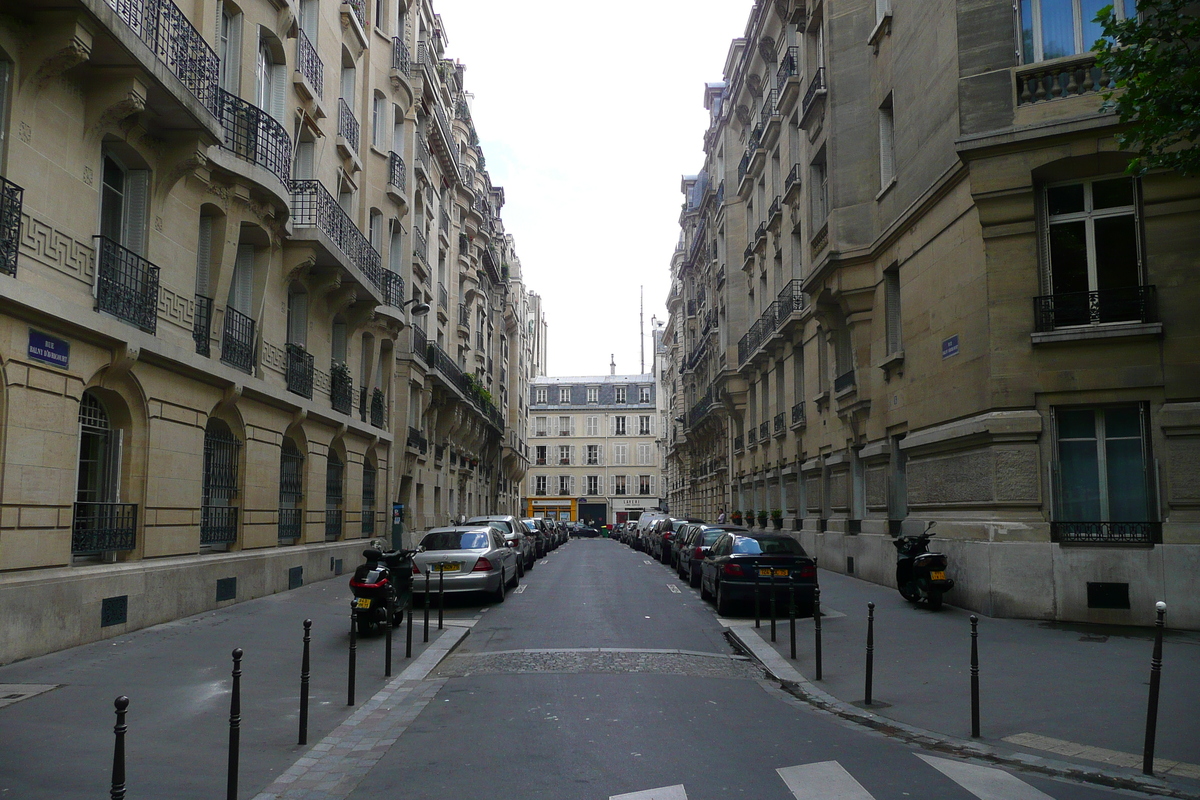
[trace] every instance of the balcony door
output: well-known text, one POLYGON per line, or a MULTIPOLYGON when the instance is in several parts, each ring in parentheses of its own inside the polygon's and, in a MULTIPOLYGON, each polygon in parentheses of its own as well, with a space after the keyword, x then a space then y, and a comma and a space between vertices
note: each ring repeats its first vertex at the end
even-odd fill
POLYGON ((140 169, 130 169, 117 157, 109 152, 103 155, 100 218, 100 235, 105 237, 140 256, 145 256, 147 201, 149 171, 140 169))
POLYGON ((120 502, 120 474, 122 443, 122 431, 112 426, 108 415, 102 403, 90 392, 85 392, 81 401, 79 416, 79 455, 77 471, 77 502, 91 504, 120 502))

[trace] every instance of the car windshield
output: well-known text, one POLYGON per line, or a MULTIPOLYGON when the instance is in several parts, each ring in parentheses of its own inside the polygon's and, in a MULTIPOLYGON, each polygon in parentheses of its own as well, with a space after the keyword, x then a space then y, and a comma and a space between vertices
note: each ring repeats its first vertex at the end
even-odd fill
POLYGON ((421 544, 426 551, 443 550, 476 549, 486 549, 490 546, 488 533, 481 531, 462 532, 454 531, 444 531, 442 532, 431 532, 424 537, 421 544))
POLYGON ((748 537, 738 537, 734 543, 733 550, 734 554, 769 554, 804 555, 803 549, 795 540, 785 537, 756 539, 748 537))
POLYGON ((703 546, 711 546, 724 532, 720 530, 704 530, 702 541, 703 546))
POLYGON ((533 521, 527 520, 522 520, 524 525, 529 532, 536 532, 536 525, 533 521))
POLYGON ((508 533, 512 531, 512 528, 508 521, 504 520, 491 519, 487 518, 473 518, 467 521, 470 523, 486 523, 499 530, 504 533, 508 533))

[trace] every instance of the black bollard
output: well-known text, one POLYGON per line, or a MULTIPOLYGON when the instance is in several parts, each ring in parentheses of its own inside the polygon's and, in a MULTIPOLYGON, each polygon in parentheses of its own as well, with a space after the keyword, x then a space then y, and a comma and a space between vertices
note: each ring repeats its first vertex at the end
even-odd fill
POLYGON ((430 571, 428 566, 425 575, 425 588, 423 605, 424 607, 424 643, 428 643, 429 639, 430 611, 430 571))
POLYGON ((407 629, 406 636, 406 659, 412 658, 413 614, 413 592, 410 590, 406 602, 407 629))
POLYGON ((970 678, 971 700, 971 736, 976 738, 980 737, 980 714, 978 646, 977 648, 978 635, 977 626, 979 618, 975 615, 970 615, 971 629, 971 655, 970 678))
POLYGON ((233 663, 230 714, 229 750, 227 788, 227 800, 237 800, 238 788, 238 777, 240 738, 240 695, 241 661, 244 651, 240 648, 235 648, 232 652, 233 663))
POLYGON ((114 704, 117 721, 114 727, 114 733, 115 737, 112 770, 112 781, 110 793, 110 800, 124 800, 126 793, 125 758, 124 740, 127 729, 125 721, 126 713, 130 702, 127 696, 122 695, 115 699, 114 704))
POLYGON ((777 614, 775 590, 776 588, 775 583, 774 568, 771 568, 771 575, 769 581, 769 589, 771 594, 770 599, 770 634, 772 643, 776 643, 776 618, 777 614))
POLYGON ((438 615, 438 630, 443 630, 444 606, 444 563, 439 564, 439 582, 438 615))
POLYGON ((755 615, 755 629, 760 628, 761 617, 760 600, 760 576, 757 564, 753 568, 754 572, 753 579, 754 607, 755 615))
POLYGON ((391 677, 392 671, 392 633, 394 614, 394 597, 390 591, 386 600, 385 651, 385 677, 391 677))
POLYGON ((813 613, 814 623, 814 630, 815 640, 814 645, 815 667, 815 680, 822 680, 822 652, 821 629, 820 592, 819 587, 814 587, 814 594, 813 613))
POLYGON ((351 706, 355 705, 356 654, 357 644, 356 634, 357 622, 357 609, 352 607, 351 614, 350 641, 349 645, 348 664, 348 684, 347 695, 348 699, 347 704, 351 706))
POLYGON ((299 729, 298 745, 303 745, 307 744, 308 710, 310 674, 310 648, 312 619, 306 619, 303 624, 304 630, 300 696, 299 729))
POLYGON ((1156 604, 1155 641, 1152 657, 1151 674, 1143 759, 1143 773, 1147 775, 1153 775, 1153 766, 1156 732, 1158 704, 1162 663, 1162 645, 1166 604, 1160 601, 1156 604))
POLYGON ((789 580, 789 617, 790 639, 790 656, 793 661, 796 659, 796 615, 795 592, 795 582, 793 578, 789 580))
POLYGON ((874 602, 868 602, 868 620, 866 654, 865 694, 864 699, 864 704, 869 706, 872 702, 873 660, 873 642, 874 602))

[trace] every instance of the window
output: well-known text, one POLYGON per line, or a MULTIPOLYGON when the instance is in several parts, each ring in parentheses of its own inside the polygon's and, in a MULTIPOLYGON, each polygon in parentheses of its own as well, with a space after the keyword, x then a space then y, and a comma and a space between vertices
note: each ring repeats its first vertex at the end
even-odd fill
POLYGON ((344 494, 344 463, 336 451, 330 448, 327 457, 325 520, 325 541, 336 541, 341 537, 343 529, 343 513, 342 506, 344 494))
POLYGON ((614 444, 614 465, 628 465, 628 445, 624 444, 614 444))
POLYGON ((890 92, 879 110, 879 153, 880 185, 881 189, 886 188, 895 178, 895 148, 893 102, 893 97, 890 92))
POLYGON ((559 404, 569 404, 571 401, 571 389, 568 387, 559 387, 559 404))
POLYGON ((1045 189, 1046 249, 1048 274, 1043 275, 1043 288, 1050 297, 1039 305, 1039 316, 1050 316, 1054 327, 1134 320, 1142 316, 1141 274, 1138 213, 1134 181, 1130 178, 1118 177, 1049 186, 1045 189))
POLYGON ((535 430, 534 435, 543 437, 547 435, 547 417, 541 416, 535 418, 535 430))
POLYGON ((571 447, 568 445, 559 445, 559 465, 571 465, 571 447))
POLYGON ((627 495, 627 487, 626 476, 614 476, 613 480, 614 484, 614 495, 627 495))
POLYGON ((652 464, 652 445, 648 443, 643 443, 638 445, 637 456, 637 463, 640 465, 648 465, 652 464))
POLYGON ((301 538, 303 530, 303 490, 304 458, 295 442, 290 438, 284 438, 281 453, 279 501, 278 540, 286 542, 290 542, 301 538))
POLYGON ((620 404, 626 403, 626 387, 618 386, 615 389, 615 393, 614 402, 620 404))
POLYGON ((639 435, 646 436, 651 435, 651 415, 639 415, 639 435))
POLYGON ((536 388, 534 402, 536 404, 547 404, 547 388, 536 388))
POLYGON ((372 106, 372 145, 382 151, 387 151, 389 147, 388 127, 389 117, 387 113, 388 108, 386 100, 382 93, 376 92, 373 97, 372 106))
POLYGON ((587 387, 587 404, 597 404, 599 401, 599 387, 587 387))
POLYGON ((586 458, 587 465, 596 466, 600 464, 600 446, 592 444, 593 445, 587 445, 586 458))
POLYGON ((815 233, 825 226, 828 213, 828 179, 824 151, 822 151, 817 160, 811 164, 812 185, 811 197, 812 229, 815 233))
POLYGON ((103 155, 100 224, 100 234, 138 255, 144 256, 145 250, 149 171, 140 169, 128 169, 120 159, 111 153, 103 155))
POLYGON ((378 209, 372 208, 369 212, 369 222, 368 233, 369 241, 372 247, 378 253, 382 253, 383 249, 382 243, 383 231, 383 219, 382 214, 378 209))
POLYGON ((543 445, 540 445, 535 447, 536 461, 536 465, 546 465, 547 457, 547 446, 543 445))
POLYGON ((1153 513, 1150 464, 1145 407, 1138 404, 1098 408, 1061 407, 1054 410, 1057 455, 1057 519, 1059 540, 1102 541, 1150 541, 1150 523, 1153 513), (1116 523, 1142 523, 1120 525, 1116 523))
POLYGON ((535 477, 535 495, 544 496, 547 494, 547 476, 541 475, 535 477))
POLYGON ((206 425, 204 440, 204 471, 202 481, 202 494, 200 536, 200 547, 225 546, 237 540, 238 509, 235 504, 238 494, 238 459, 241 443, 232 433, 226 423, 212 417, 206 425))
POLYGON ((585 417, 585 432, 587 436, 599 436, 599 417, 594 415, 585 417))
POLYGON ((364 537, 373 535, 375 531, 376 474, 376 469, 368 460, 363 460, 362 489, 361 531, 364 537))
POLYGON ((890 355, 898 353, 902 350, 901 329, 901 306, 899 272, 898 266, 893 266, 884 272, 887 353, 890 355))
POLYGON ((220 3, 218 41, 219 71, 218 80, 220 87, 233 94, 238 94, 241 41, 241 31, 242 15, 233 13, 224 3, 220 3))
POLYGON ((1091 50, 1095 42, 1101 38, 1101 26, 1093 20, 1103 6, 1113 5, 1118 19, 1130 18, 1136 14, 1135 0, 1020 0, 1021 30, 1021 51, 1022 63, 1031 63, 1085 53, 1091 50))
POLYGON ((613 418, 614 424, 614 435, 626 435, 627 432, 626 427, 626 416, 617 416, 613 418))
POLYGON ((599 476, 595 475, 586 476, 586 495, 593 496, 599 495, 599 476))
POLYGON ((651 402, 651 394, 650 387, 641 387, 639 391, 639 402, 644 404, 651 402))
POLYGON ((640 475, 638 479, 639 483, 639 495, 643 495, 643 496, 651 494, 651 477, 648 475, 640 475))
POLYGON ((564 416, 558 418, 559 424, 558 431, 560 436, 569 436, 574 434, 574 421, 572 417, 564 416))
POLYGON ((564 496, 574 495, 573 486, 573 478, 570 476, 559 476, 558 479, 559 495, 564 496))

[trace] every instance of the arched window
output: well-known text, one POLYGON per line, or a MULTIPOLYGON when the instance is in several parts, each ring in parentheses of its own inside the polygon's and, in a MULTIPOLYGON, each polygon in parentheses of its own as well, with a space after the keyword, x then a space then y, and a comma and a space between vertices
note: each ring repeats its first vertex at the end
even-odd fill
POLYGON ((344 464, 334 449, 330 448, 327 459, 325 539, 327 542, 340 540, 343 530, 344 470, 344 464))
POLYGON ((101 401, 91 391, 85 391, 81 400, 79 414, 79 452, 77 468, 77 490, 72 531, 72 554, 77 555, 98 554, 106 551, 131 550, 135 547, 136 504, 120 504, 121 465, 123 437, 120 429, 112 425, 109 415, 101 401))
POLYGON ((238 510, 237 506, 239 454, 241 443, 222 420, 211 418, 206 425, 204 441, 204 469, 202 481, 202 496, 200 542, 202 548, 223 549, 237 540, 238 510))
POLYGON ((362 508, 361 516, 362 520, 362 533, 365 538, 375 534, 375 516, 377 471, 368 458, 363 461, 362 508))
POLYGON ((296 444, 291 438, 284 438, 281 457, 279 507, 278 538, 281 543, 293 543, 303 537, 303 480, 304 458, 296 444))

